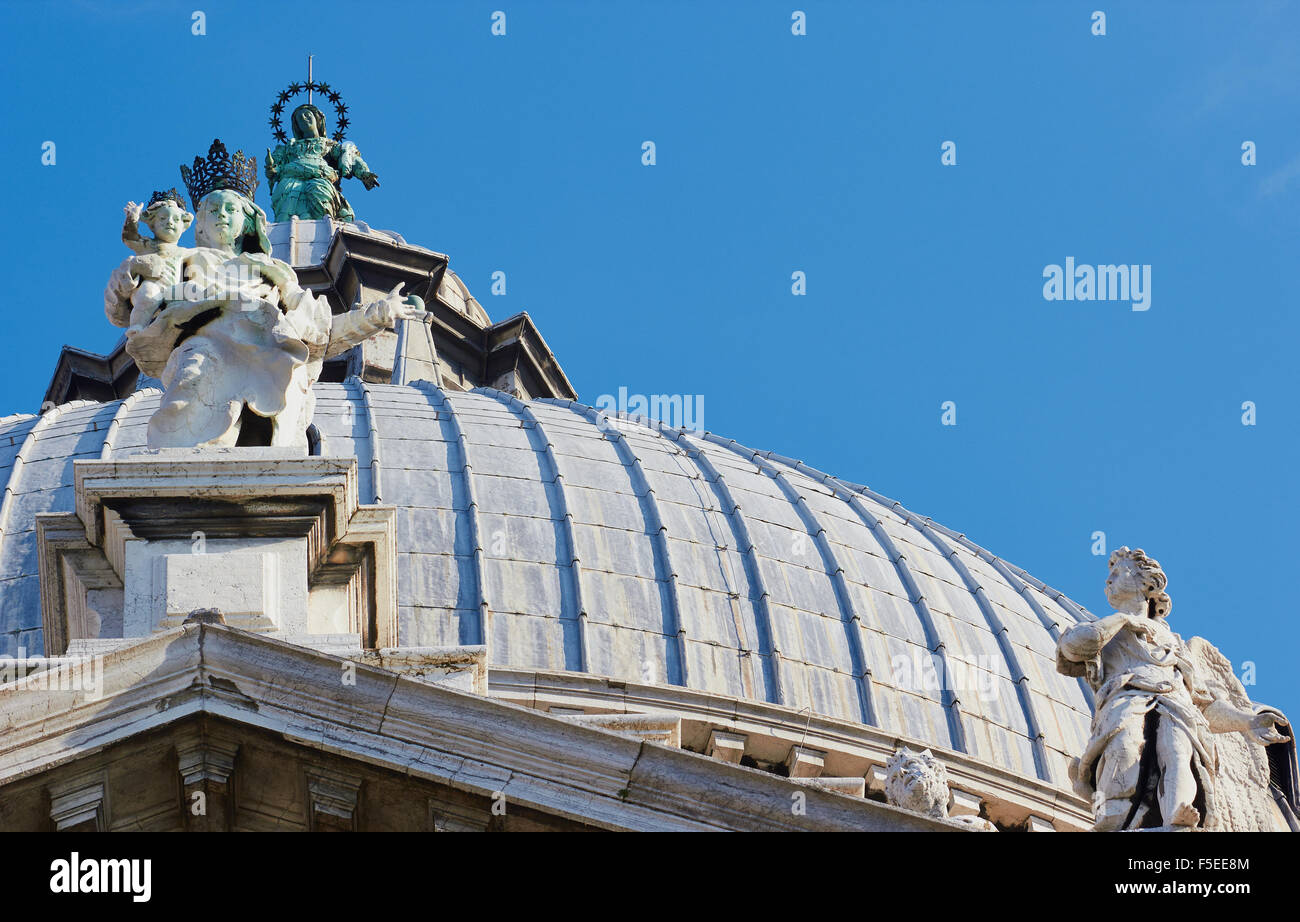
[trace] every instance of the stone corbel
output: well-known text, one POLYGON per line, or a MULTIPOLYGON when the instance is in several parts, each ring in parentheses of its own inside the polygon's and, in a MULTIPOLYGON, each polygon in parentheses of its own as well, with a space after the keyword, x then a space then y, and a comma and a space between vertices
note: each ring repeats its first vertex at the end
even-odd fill
POLYGON ((210 734, 194 728, 177 740, 176 749, 183 794, 184 821, 187 831, 230 831, 234 814, 234 793, 232 781, 239 746, 236 742, 213 738, 210 734))
POLYGON ((359 831, 359 794, 363 779, 359 776, 327 768, 312 766, 305 769, 308 796, 310 829, 314 831, 359 831))
POLYGON ((789 771, 789 778, 819 778, 824 770, 826 753, 822 751, 796 745, 791 748, 785 764, 789 771))
POLYGON ((50 816, 58 832, 107 832, 106 785, 101 777, 90 778, 83 776, 78 778, 50 787, 50 816))
POLYGON ((453 805, 431 797, 428 802, 429 828, 436 832, 486 832, 491 817, 486 809, 476 810, 460 805, 453 805))
POLYGON ((715 728, 711 729, 706 754, 722 761, 734 764, 739 764, 744 756, 747 739, 745 734, 719 730, 715 728))

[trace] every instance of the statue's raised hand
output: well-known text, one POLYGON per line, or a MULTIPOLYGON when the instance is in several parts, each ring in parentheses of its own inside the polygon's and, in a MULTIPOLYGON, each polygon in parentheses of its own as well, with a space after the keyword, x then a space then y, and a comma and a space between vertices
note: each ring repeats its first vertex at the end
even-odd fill
POLYGON ((142 205, 130 200, 124 208, 124 212, 127 219, 131 222, 138 222, 142 211, 142 205))
POLYGON ((389 328, 399 319, 421 319, 426 313, 423 300, 417 296, 411 295, 401 298, 402 283, 398 283, 386 297, 373 303, 365 308, 366 315, 373 321, 389 328))
POLYGON ((268 180, 274 182, 278 173, 278 165, 275 160, 271 148, 266 148, 266 156, 264 162, 264 170, 268 180))
POLYGON ((367 172, 356 175, 361 180, 366 189, 370 190, 380 185, 378 175, 372 172, 367 172))

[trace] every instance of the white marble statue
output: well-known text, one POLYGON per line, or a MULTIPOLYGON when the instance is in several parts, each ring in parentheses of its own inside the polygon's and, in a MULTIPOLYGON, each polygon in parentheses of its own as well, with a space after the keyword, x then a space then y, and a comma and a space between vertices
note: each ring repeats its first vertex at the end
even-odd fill
POLYGON ((948 812, 951 795, 945 767, 928 749, 918 752, 904 746, 897 750, 886 764, 885 794, 887 803, 932 817, 960 823, 985 831, 996 831, 996 827, 989 821, 975 816, 949 817, 948 812))
POLYGON ((292 267, 270 255, 265 213, 250 198, 251 186, 237 182, 249 170, 238 153, 233 165, 218 141, 209 156, 215 177, 205 193, 194 189, 195 178, 183 169, 197 203, 195 224, 196 248, 185 252, 180 266, 184 281, 166 288, 147 288, 134 257, 123 262, 111 276, 105 296, 109 320, 128 327, 126 348, 143 374, 159 378, 165 388, 161 404, 148 425, 149 448, 252 445, 305 447, 315 401, 311 390, 325 359, 339 354, 403 318, 423 316, 422 301, 413 296, 402 299, 397 290, 372 303, 332 317, 328 303, 300 287, 292 267), (138 326, 125 319, 138 317, 144 322, 138 326))
POLYGON ((174 188, 163 192, 155 192, 145 207, 130 201, 124 209, 125 219, 121 236, 123 243, 137 255, 128 261, 131 274, 139 278, 139 283, 130 296, 131 309, 127 326, 129 330, 141 329, 148 323, 161 300, 163 290, 181 282, 182 261, 191 251, 177 242, 195 218, 186 208, 183 197, 174 188), (138 229, 143 222, 152 232, 153 238, 143 237, 138 229))
POLYGON ((1117 613, 1098 621, 1079 623, 1062 633, 1057 646, 1057 670, 1065 675, 1085 677, 1097 695, 1090 739, 1082 755, 1070 767, 1075 793, 1093 800, 1095 830, 1223 828, 1216 818, 1216 781, 1219 771, 1214 734, 1236 732, 1245 740, 1260 746, 1289 740, 1277 727, 1288 722, 1278 710, 1263 706, 1234 704, 1225 686, 1197 664, 1206 662, 1205 654, 1184 643, 1165 621, 1171 609, 1166 577, 1158 563, 1142 551, 1121 547, 1111 554, 1105 594, 1117 613))

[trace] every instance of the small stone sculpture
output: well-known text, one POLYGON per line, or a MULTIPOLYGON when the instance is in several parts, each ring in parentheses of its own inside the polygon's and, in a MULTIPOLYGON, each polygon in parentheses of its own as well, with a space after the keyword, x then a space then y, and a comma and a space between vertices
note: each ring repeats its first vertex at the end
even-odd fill
POLYGON ((181 282, 181 264, 189 250, 176 243, 195 218, 186 208, 183 196, 173 188, 165 191, 155 191, 145 208, 134 202, 127 203, 122 234, 122 242, 138 256, 128 261, 130 272, 139 279, 139 285, 130 296, 131 310, 126 323, 114 322, 118 325, 139 329, 148 323, 160 300, 160 291, 181 282), (139 231, 139 223, 144 223, 153 233, 153 239, 144 238, 139 231))
POLYGON ((1119 548, 1111 554, 1105 594, 1117 613, 1098 621, 1078 623, 1062 634, 1057 645, 1057 670, 1063 674, 1086 679, 1096 693, 1091 736, 1083 754, 1070 765, 1075 792, 1093 800, 1096 831, 1156 828, 1186 829, 1215 827, 1217 756, 1213 734, 1235 732, 1257 746, 1285 742, 1290 738, 1277 730, 1288 723, 1279 710, 1263 706, 1234 706, 1225 687, 1197 669, 1198 656, 1165 621, 1172 606, 1163 569, 1140 549, 1119 548))
POLYGON ((886 764, 885 796, 889 804, 936 818, 956 822, 985 831, 996 831, 996 827, 987 820, 975 816, 948 817, 948 810, 951 794, 944 765, 927 749, 918 753, 905 746, 897 750, 886 764))

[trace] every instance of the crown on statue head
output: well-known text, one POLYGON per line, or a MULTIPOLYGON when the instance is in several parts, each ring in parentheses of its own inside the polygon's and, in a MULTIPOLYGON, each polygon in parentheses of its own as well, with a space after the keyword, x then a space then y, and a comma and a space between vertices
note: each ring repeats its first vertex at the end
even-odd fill
POLYGON ((226 189, 238 192, 252 200, 258 184, 256 157, 246 157, 240 149, 231 157, 220 139, 214 139, 206 159, 195 157, 192 168, 181 165, 180 169, 192 201, 197 203, 212 191, 226 189))
POLYGON ((183 211, 187 211, 186 201, 183 195, 174 187, 166 190, 155 190, 145 206, 144 211, 161 202, 168 201, 172 201, 179 205, 183 211))

